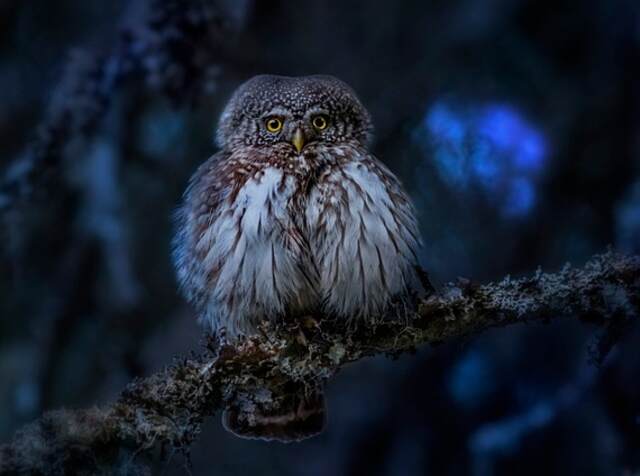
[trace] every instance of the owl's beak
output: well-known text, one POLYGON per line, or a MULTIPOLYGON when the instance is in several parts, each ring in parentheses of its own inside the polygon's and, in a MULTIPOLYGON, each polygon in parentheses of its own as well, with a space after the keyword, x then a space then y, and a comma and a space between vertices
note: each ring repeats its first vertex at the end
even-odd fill
POLYGON ((293 144, 296 149, 298 153, 300 153, 305 143, 305 139, 304 134, 301 128, 297 128, 294 133, 291 143, 293 144))

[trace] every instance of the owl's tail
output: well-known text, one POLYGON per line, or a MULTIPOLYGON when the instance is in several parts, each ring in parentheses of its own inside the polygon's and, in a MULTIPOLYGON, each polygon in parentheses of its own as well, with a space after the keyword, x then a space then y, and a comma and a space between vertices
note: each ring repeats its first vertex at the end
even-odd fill
POLYGON ((277 395, 266 389, 255 389, 237 396, 233 404, 223 413, 222 422, 226 430, 242 438, 259 439, 270 441, 295 442, 317 435, 325 428, 325 399, 321 385, 310 387, 292 383, 279 390, 277 395))

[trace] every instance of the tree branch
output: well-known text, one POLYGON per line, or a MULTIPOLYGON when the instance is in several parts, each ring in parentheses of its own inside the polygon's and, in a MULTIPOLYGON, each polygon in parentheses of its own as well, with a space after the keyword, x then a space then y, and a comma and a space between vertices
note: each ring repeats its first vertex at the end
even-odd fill
POLYGON ((547 322, 564 317, 573 317, 606 327, 619 328, 619 322, 633 322, 640 312, 640 257, 626 257, 609 252, 594 257, 582 268, 566 267, 556 273, 536 272, 533 276, 515 279, 508 277, 499 282, 479 286, 463 280, 447 285, 442 292, 421 300, 405 319, 384 319, 374 324, 350 329, 340 322, 325 320, 308 327, 293 324, 265 325, 263 335, 248 340, 235 347, 225 343, 218 345, 211 339, 202 354, 179 360, 168 368, 148 378, 131 383, 115 403, 99 408, 78 411, 62 410, 48 413, 16 434, 12 443, 0 448, 0 474, 23 471, 62 474, 72 466, 76 474, 93 474, 122 460, 122 449, 139 452, 161 444, 184 450, 198 437, 203 420, 233 402, 243 402, 247 413, 258 404, 277 406, 281 394, 278 390, 290 383, 302 387, 326 381, 346 364, 372 355, 401 353, 425 344, 435 344, 460 337, 476 335, 489 328, 533 321, 547 322), (258 399, 256 389, 262 389, 258 399))

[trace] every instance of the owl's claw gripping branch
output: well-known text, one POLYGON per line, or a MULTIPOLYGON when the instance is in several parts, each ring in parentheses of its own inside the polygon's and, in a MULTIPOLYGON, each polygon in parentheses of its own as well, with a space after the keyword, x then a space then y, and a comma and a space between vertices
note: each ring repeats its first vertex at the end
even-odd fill
MULTIPOLYGON (((225 422, 234 432, 239 427, 245 429, 244 436, 254 436, 251 410, 257 402, 263 409, 287 404, 297 416, 309 415, 308 424, 317 432, 324 422, 324 404, 321 385, 345 364, 371 355, 403 352, 415 347, 478 334, 492 327, 535 321, 547 322, 563 317, 574 318, 605 327, 614 319, 635 322, 640 311, 640 257, 627 257, 609 252, 594 257, 582 268, 566 267, 555 273, 536 272, 533 276, 515 279, 508 277, 498 282, 475 286, 465 283, 452 284, 418 304, 417 311, 409 320, 382 320, 376 325, 363 325, 347 333, 333 321, 319 322, 320 332, 313 333, 306 346, 297 344, 287 328, 268 327, 263 335, 245 341, 239 346, 209 346, 200 356, 181 359, 165 370, 129 385, 115 403, 100 408, 76 411, 64 410, 49 413, 17 434, 11 444, 0 447, 0 475, 17 471, 36 471, 53 463, 94 465, 111 464, 125 448, 135 451, 150 449, 158 444, 167 444, 185 451, 198 436, 204 419, 225 408, 225 422), (287 401, 286 396, 291 394, 307 396, 299 401, 287 401), (245 402, 243 407, 226 408, 229 402, 245 402), (292 385, 307 392, 285 392, 292 385)), ((261 424, 269 426, 273 439, 278 439, 278 421, 264 420, 261 424)), ((301 433, 308 436, 310 428, 303 428, 301 433)))

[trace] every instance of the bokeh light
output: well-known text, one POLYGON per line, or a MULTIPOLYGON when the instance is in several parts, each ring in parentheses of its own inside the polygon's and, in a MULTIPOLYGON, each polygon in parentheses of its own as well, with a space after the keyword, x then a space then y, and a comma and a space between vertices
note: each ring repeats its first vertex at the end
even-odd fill
POLYGON ((424 148, 427 160, 432 161, 441 179, 450 186, 465 191, 480 189, 488 200, 506 218, 522 217, 535 207, 537 199, 537 183, 543 174, 548 158, 548 141, 541 129, 528 120, 513 106, 501 103, 492 103, 480 105, 460 105, 450 101, 438 101, 428 109, 415 136, 424 148))

